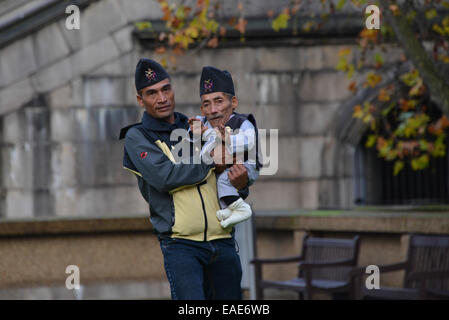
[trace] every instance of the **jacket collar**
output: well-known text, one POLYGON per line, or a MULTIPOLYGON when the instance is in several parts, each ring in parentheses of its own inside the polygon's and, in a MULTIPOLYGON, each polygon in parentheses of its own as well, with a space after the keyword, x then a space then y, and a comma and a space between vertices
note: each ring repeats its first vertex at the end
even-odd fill
POLYGON ((165 131, 170 132, 178 128, 188 129, 188 121, 187 123, 188 118, 184 115, 178 112, 174 112, 175 120, 174 124, 171 124, 165 121, 160 120, 155 118, 150 115, 145 111, 143 114, 142 121, 144 128, 154 131, 165 131))

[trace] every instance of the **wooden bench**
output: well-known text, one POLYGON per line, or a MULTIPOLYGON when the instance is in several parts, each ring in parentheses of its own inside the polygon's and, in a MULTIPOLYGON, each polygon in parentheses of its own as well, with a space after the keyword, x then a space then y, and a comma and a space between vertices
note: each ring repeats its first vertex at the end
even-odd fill
POLYGON ((283 290, 290 290, 298 292, 300 298, 311 299, 314 293, 322 292, 351 294, 353 290, 350 282, 349 271, 357 265, 357 261, 359 249, 359 237, 357 236, 351 239, 313 238, 306 235, 303 240, 302 253, 297 256, 274 259, 264 259, 256 258, 250 262, 255 265, 256 291, 256 299, 263 299, 263 291, 267 288, 275 288, 283 290), (262 266, 265 264, 279 264, 282 263, 298 263, 298 277, 284 281, 266 280, 262 278, 262 266))
POLYGON ((449 298, 449 236, 429 235, 419 235, 411 234, 410 236, 407 257, 405 261, 395 264, 378 266, 380 273, 380 279, 382 279, 382 274, 389 272, 405 271, 404 282, 403 288, 397 288, 381 287, 378 289, 367 289, 364 279, 367 276, 365 267, 358 267, 353 269, 350 274, 354 284, 354 291, 353 296, 357 299, 426 299, 449 298))

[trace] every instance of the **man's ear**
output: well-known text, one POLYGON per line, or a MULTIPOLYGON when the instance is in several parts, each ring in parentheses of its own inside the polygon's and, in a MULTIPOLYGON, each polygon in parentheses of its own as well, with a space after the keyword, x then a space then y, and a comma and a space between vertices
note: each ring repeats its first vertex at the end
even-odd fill
POLYGON ((144 107, 143 100, 142 101, 142 96, 139 94, 136 95, 137 101, 141 107, 144 107))
POLYGON ((234 111, 238 106, 239 103, 237 97, 235 96, 233 96, 231 100, 231 106, 234 111))

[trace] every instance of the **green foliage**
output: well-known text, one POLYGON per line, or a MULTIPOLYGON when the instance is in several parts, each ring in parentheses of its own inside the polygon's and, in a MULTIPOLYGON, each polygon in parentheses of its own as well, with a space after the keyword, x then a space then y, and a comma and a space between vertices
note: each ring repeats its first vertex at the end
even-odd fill
POLYGON ((272 24, 272 28, 277 32, 282 29, 286 29, 288 26, 288 22, 290 19, 290 15, 289 15, 285 13, 280 13, 277 18, 273 20, 272 24))

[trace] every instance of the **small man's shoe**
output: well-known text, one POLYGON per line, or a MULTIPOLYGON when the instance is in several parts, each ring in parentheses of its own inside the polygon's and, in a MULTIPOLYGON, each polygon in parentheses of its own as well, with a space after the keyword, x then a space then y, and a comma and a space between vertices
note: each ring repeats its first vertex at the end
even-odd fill
POLYGON ((222 221, 230 217, 232 213, 232 211, 228 208, 224 208, 226 209, 219 210, 216 212, 217 218, 220 220, 218 221, 222 221))
POLYGON ((231 210, 231 215, 220 222, 220 223, 223 228, 227 228, 228 226, 237 224, 238 223, 246 220, 250 218, 252 214, 252 211, 250 205, 245 202, 241 197, 237 200, 229 205, 227 209, 231 210))

